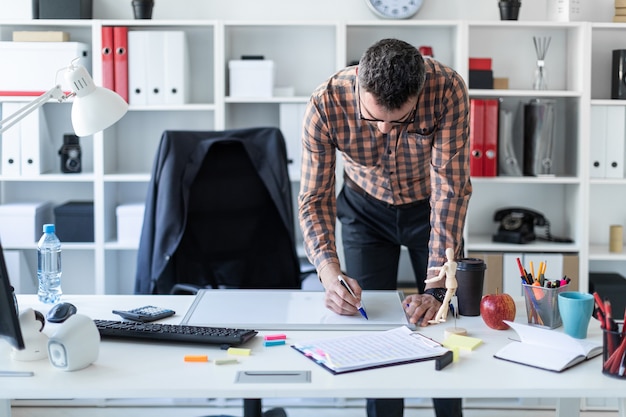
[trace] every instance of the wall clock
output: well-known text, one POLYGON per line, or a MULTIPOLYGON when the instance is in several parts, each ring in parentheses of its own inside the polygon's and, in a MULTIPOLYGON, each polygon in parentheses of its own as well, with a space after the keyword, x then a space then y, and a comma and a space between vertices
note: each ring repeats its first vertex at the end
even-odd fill
POLYGON ((390 19, 406 19, 415 15, 421 7, 423 3, 423 0, 365 0, 370 9, 377 15, 380 17, 390 19))

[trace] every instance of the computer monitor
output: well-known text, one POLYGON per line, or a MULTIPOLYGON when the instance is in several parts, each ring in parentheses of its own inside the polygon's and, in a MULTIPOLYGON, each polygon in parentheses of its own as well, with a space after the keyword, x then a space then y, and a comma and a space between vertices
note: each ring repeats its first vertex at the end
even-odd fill
POLYGON ((12 346, 17 349, 21 350, 25 348, 24 342, 20 326, 19 319, 17 312, 17 306, 14 295, 13 288, 10 283, 3 251, 0 243, 0 337, 4 338, 12 346))

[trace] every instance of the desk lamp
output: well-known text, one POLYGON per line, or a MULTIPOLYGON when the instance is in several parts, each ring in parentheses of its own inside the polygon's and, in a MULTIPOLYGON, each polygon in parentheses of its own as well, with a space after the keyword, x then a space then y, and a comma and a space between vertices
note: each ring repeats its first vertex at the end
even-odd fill
POLYGON ((73 97, 73 103, 71 113, 72 124, 76 135, 81 137, 88 136, 105 129, 118 121, 127 111, 128 105, 120 95, 103 87, 97 87, 86 69, 81 65, 76 65, 77 58, 66 68, 65 77, 73 91, 66 94, 61 90, 61 86, 57 85, 0 122, 0 134, 10 128, 32 112, 53 99, 59 102, 64 102, 73 97))

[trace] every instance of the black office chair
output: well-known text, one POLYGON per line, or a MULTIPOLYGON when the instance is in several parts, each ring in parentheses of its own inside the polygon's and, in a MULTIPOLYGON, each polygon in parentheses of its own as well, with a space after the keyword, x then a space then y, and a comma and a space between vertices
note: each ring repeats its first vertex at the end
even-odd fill
MULTIPOLYGON (((299 289, 301 285, 300 265, 295 248, 293 210, 284 138, 277 128, 259 128, 216 132, 166 131, 163 135, 153 170, 139 250, 136 293, 195 293, 199 288, 299 289)), ((278 417, 286 415, 282 409, 274 409, 261 413, 261 399, 244 399, 244 417, 278 417)))

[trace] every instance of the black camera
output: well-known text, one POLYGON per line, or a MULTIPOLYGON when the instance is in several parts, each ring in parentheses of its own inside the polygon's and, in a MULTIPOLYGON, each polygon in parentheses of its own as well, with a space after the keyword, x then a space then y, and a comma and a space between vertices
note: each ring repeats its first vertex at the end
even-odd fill
POLYGON ((58 152, 61 158, 61 172, 66 173, 80 173, 82 169, 81 156, 82 154, 78 136, 71 134, 65 134, 63 140, 63 144, 58 152))

